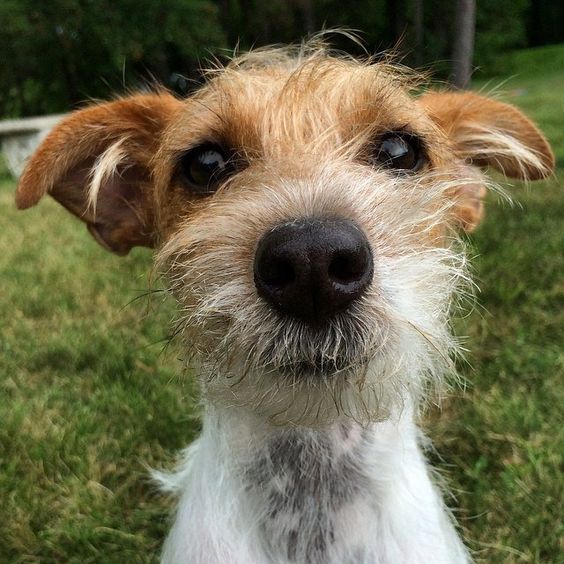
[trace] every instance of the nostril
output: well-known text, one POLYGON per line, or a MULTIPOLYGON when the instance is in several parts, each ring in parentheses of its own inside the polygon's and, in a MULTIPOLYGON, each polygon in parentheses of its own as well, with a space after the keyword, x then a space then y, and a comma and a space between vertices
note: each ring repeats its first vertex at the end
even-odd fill
POLYGON ((331 280, 342 283, 346 283, 357 282, 365 276, 369 268, 370 256, 367 248, 362 247, 353 251, 338 252, 334 254, 329 265, 328 273, 331 280))
POLYGON ((357 280, 362 275, 362 271, 359 269, 356 258, 350 255, 338 253, 331 260, 328 271, 329 277, 333 280, 346 283, 357 280))
POLYGON ((262 280, 265 285, 275 288, 282 288, 294 282, 296 277, 294 268, 289 260, 279 258, 281 259, 267 261, 262 265, 261 272, 262 280))

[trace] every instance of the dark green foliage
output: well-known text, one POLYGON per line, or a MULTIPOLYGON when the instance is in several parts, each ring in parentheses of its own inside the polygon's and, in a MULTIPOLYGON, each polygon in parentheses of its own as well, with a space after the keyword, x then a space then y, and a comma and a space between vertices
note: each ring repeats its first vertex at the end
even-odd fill
POLYGON ((532 46, 538 46, 550 44, 555 44, 564 41, 564 0, 532 0, 528 9, 527 26, 528 44, 532 46))
POLYGON ((500 54, 504 54, 509 50, 513 50, 527 45, 526 25, 526 10, 529 4, 529 0, 497 0, 493 2, 478 2, 474 63, 490 76, 504 72, 499 67, 500 54))
POLYGON ((0 49, 3 54, 0 70, 0 114, 15 116, 65 111, 88 98, 106 98, 129 87, 139 88, 139 78, 158 81, 174 87, 173 73, 179 70, 193 72, 199 57, 207 53, 206 48, 223 46, 224 38, 218 18, 218 8, 209 0, 57 0, 38 2, 31 0, 3 0, 0 4, 0 49))
MULTIPOLYGON (((370 53, 395 48, 407 64, 426 66, 433 63, 436 76, 449 77, 455 3, 449 0, 362 0, 351 2, 338 0, 79 0, 3 0, 0 4, 0 51, 3 55, 0 67, 0 116, 27 116, 66 111, 89 98, 107 98, 128 89, 138 89, 148 83, 157 82, 183 94, 196 76, 201 59, 229 53, 237 43, 244 49, 265 44, 298 41, 310 32, 323 28, 344 27, 359 30, 370 53), (422 46, 415 45, 415 2, 423 6, 422 46)), ((564 41, 564 0, 498 0, 478 3, 474 65, 487 75, 506 71, 498 65, 499 54, 518 47, 564 41)), ((334 37, 334 45, 353 53, 363 53, 361 48, 343 37, 334 37)))

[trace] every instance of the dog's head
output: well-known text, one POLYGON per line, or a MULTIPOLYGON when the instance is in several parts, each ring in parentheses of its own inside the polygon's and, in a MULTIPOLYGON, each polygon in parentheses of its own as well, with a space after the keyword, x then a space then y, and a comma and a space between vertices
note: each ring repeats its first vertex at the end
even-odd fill
POLYGON ((28 164, 17 190, 18 207, 31 207, 47 192, 83 221, 99 244, 120 255, 139 245, 157 248, 157 261, 180 305, 180 328, 187 349, 199 365, 207 400, 220 404, 241 404, 276 421, 313 424, 348 416, 363 421, 385 418, 407 396, 419 397, 428 382, 444 374, 453 343, 447 323, 453 300, 466 277, 464 256, 455 235, 457 230, 472 231, 481 220, 486 182, 480 169, 491 166, 514 178, 537 180, 549 175, 554 165, 551 149, 538 129, 514 107, 471 93, 433 92, 413 97, 414 78, 407 71, 382 63, 369 64, 330 56, 319 49, 268 50, 235 59, 224 69, 213 71, 205 87, 181 102, 167 93, 136 95, 87 108, 71 115, 50 133, 28 164))

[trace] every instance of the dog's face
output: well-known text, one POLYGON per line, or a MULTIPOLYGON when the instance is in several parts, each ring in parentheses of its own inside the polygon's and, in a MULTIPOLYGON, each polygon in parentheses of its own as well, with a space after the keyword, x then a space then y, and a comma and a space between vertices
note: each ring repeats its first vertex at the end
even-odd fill
POLYGON ((28 208, 47 192, 87 223, 93 236, 108 249, 123 255, 134 245, 157 247, 157 261, 180 305, 179 330, 186 348, 198 364, 207 400, 219 404, 241 404, 280 423, 324 424, 344 415, 362 421, 386 418, 407 396, 419 397, 429 381, 445 373, 452 346, 448 320, 453 301, 465 279, 464 255, 455 235, 457 229, 473 230, 482 216, 485 181, 478 167, 490 165, 513 177, 535 180, 550 174, 554 156, 542 134, 516 108, 472 94, 429 93, 415 99, 410 93, 412 79, 404 72, 384 64, 371 65, 330 57, 317 50, 298 56, 286 51, 267 51, 235 60, 185 102, 165 94, 136 96, 88 108, 69 117, 50 134, 30 162, 19 184, 17 203, 28 208))

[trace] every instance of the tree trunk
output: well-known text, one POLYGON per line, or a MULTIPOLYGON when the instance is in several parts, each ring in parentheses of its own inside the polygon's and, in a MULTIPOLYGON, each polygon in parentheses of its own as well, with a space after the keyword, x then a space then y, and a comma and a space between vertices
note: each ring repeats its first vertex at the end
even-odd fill
POLYGON ((312 34, 316 31, 315 20, 315 13, 314 9, 313 0, 301 0, 300 5, 303 16, 305 30, 307 34, 312 34))
POLYGON ((470 84, 472 69, 472 63, 474 47, 476 4, 475 0, 457 0, 455 22, 455 27, 453 51, 453 66, 451 82, 456 87, 461 89, 467 88, 470 84))
POLYGON ((406 20, 406 4, 405 0, 386 0, 386 13, 389 24, 388 29, 389 37, 383 37, 383 39, 388 41, 395 48, 399 49, 404 42, 407 23, 406 20))
POLYGON ((423 56, 424 42, 424 0, 414 0, 414 18, 415 38, 414 61, 416 66, 418 67, 422 66, 424 58, 423 56))

